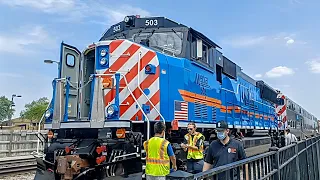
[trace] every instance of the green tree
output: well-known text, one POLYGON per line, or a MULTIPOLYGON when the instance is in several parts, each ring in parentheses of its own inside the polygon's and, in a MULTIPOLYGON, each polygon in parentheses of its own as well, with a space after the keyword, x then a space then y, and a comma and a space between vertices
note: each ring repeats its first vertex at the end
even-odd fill
POLYGON ((1 122, 7 119, 8 119, 13 116, 15 110, 13 109, 11 109, 12 102, 7 98, 5 96, 1 96, 0 99, 0 120, 1 122))
POLYGON ((21 111, 20 116, 25 119, 33 120, 34 121, 39 122, 43 114, 44 113, 45 113, 47 107, 49 103, 49 102, 48 98, 44 97, 41 98, 35 101, 32 101, 32 102, 25 105, 25 110, 21 111))

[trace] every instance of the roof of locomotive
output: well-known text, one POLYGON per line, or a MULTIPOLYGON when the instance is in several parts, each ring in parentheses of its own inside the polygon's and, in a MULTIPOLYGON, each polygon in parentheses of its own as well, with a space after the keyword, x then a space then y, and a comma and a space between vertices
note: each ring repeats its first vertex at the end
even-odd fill
POLYGON ((182 24, 176 22, 165 17, 147 17, 131 16, 127 16, 125 17, 130 17, 132 22, 129 26, 124 20, 118 23, 113 25, 103 33, 102 38, 101 36, 100 41, 103 40, 107 39, 109 37, 114 35, 128 30, 139 29, 149 29, 154 28, 152 29, 167 28, 184 28, 188 29, 190 33, 197 38, 199 38, 206 42, 214 47, 222 48, 206 36, 192 28, 182 24))

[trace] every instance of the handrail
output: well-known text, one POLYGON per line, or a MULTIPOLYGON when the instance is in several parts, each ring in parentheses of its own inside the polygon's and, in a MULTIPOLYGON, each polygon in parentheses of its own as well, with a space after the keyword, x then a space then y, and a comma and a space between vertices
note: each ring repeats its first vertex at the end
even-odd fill
MULTIPOLYGON (((128 91, 129 89, 130 94, 133 98, 134 100, 137 104, 139 108, 145 117, 146 117, 147 121, 147 139, 149 139, 150 129, 150 123, 149 119, 146 115, 138 101, 135 97, 133 93, 128 85, 127 79, 126 78, 124 74, 123 73, 119 73, 123 78, 126 84, 128 91)), ((93 74, 96 76, 101 76, 99 77, 106 76, 113 76, 116 74, 93 74)))
MULTIPOLYGON (((144 92, 141 88, 140 85, 140 73, 139 75, 140 71, 140 64, 141 56, 141 52, 139 52, 138 67, 138 78, 137 76, 138 82, 138 88, 145 97, 147 100, 152 106, 160 116, 162 119, 165 125, 165 123, 166 123, 164 118, 160 112, 155 106, 152 102, 144 92)), ((148 129, 147 131, 149 131, 148 129)), ((165 136, 164 137, 165 139, 165 136)))
POLYGON ((141 111, 147 120, 147 140, 149 140, 150 128, 150 121, 149 119, 140 105, 138 101, 135 97, 130 88, 128 85, 127 79, 126 78, 124 74, 119 74, 122 75, 129 91, 131 95, 132 96, 139 107, 141 111))
MULTIPOLYGON (((39 122, 38 129, 38 134, 40 134, 41 124, 46 112, 48 109, 52 101, 51 100, 47 107, 45 112, 43 114, 39 122)), ((39 152, 40 140, 38 136, 37 143, 37 154, 39 154, 39 152)))

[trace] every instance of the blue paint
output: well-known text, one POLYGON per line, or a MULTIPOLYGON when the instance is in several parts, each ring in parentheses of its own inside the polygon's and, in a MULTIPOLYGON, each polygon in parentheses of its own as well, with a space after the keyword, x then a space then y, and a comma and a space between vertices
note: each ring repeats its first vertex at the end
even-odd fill
POLYGON ((156 72, 156 68, 153 64, 149 64, 147 65, 146 65, 145 69, 145 73, 148 74, 155 74, 156 72))
POLYGON ((66 122, 68 121, 68 104, 69 98, 70 88, 70 84, 69 82, 71 78, 69 77, 67 77, 68 82, 67 80, 66 83, 67 81, 66 86, 66 94, 64 111, 65 111, 64 113, 64 117, 63 121, 66 122))
POLYGON ((157 52, 156 51, 157 58, 158 56, 159 66, 158 66, 160 73, 160 78, 159 76, 160 82, 160 111, 165 120, 169 122, 173 119, 172 110, 170 114, 169 111, 169 105, 173 103, 169 103, 169 79, 170 71, 169 71, 167 58, 164 54, 157 52))
MULTIPOLYGON (((150 113, 150 105, 144 104, 142 104, 142 109, 146 115, 150 113)), ((147 119, 145 118, 143 114, 143 120, 147 119)))
MULTIPOLYGON (((53 114, 54 103, 55 105, 56 90, 56 80, 57 82, 56 78, 52 81, 53 93, 52 98, 50 104, 51 102, 49 109, 53 110, 52 111, 53 114)), ((50 117, 45 119, 45 123, 51 123, 52 121, 52 116, 50 117)))
POLYGON ((109 46, 107 45, 100 45, 102 46, 97 46, 96 49, 96 57, 95 55, 96 59, 95 60, 96 70, 99 70, 109 68, 109 46), (102 65, 100 64, 100 60, 103 58, 107 59, 106 60, 106 64, 102 65), (100 50, 104 50, 106 51, 106 55, 102 57, 100 52, 102 51, 100 50))
MULTIPOLYGON (((118 107, 120 107, 119 98, 119 94, 120 80, 120 74, 118 73, 115 74, 116 86, 116 90, 115 105, 118 107)), ((117 117, 119 120, 119 113, 117 113, 117 117)))
POLYGON ((144 94, 146 94, 148 96, 150 93, 150 89, 146 88, 143 90, 144 94))

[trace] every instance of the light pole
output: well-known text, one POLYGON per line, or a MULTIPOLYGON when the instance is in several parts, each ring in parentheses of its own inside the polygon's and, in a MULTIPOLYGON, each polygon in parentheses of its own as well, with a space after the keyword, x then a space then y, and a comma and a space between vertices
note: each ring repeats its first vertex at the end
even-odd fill
MULTIPOLYGON (((19 95, 13 94, 12 95, 11 101, 10 110, 12 110, 12 107, 15 106, 14 102, 14 98, 20 98, 23 96, 19 95)), ((10 112, 9 118, 10 116, 9 120, 11 120, 12 116, 10 112)))
POLYGON ((49 64, 51 64, 56 63, 58 66, 58 76, 59 78, 60 66, 60 62, 52 60, 44 60, 44 63, 49 64))
POLYGON ((51 60, 44 60, 44 63, 50 64, 55 63, 59 65, 61 64, 57 61, 51 60))

